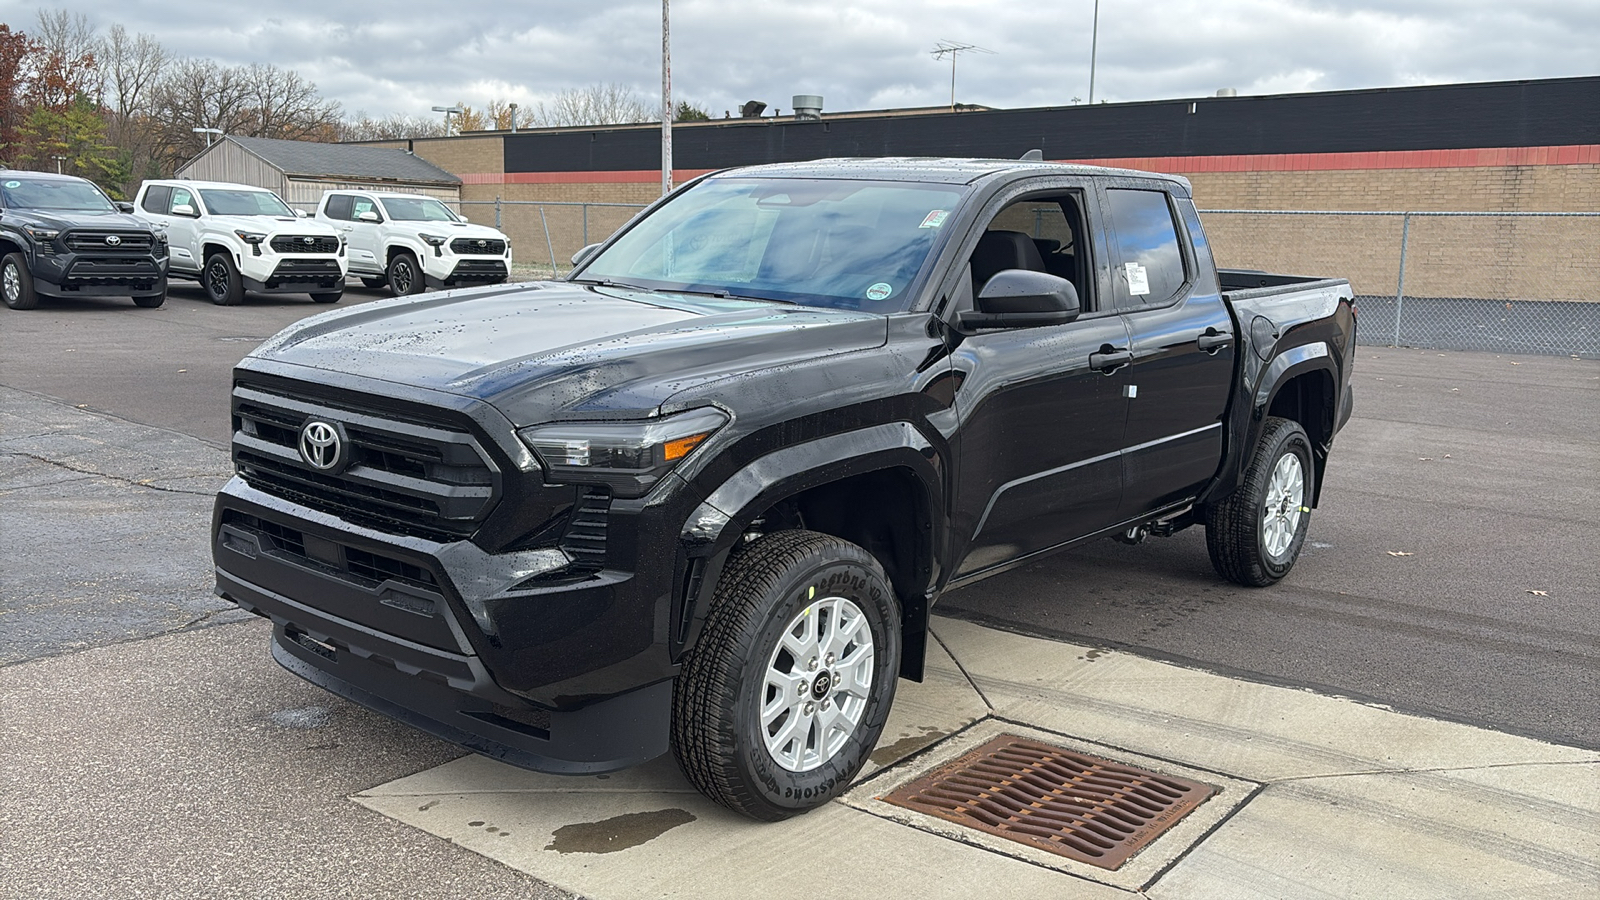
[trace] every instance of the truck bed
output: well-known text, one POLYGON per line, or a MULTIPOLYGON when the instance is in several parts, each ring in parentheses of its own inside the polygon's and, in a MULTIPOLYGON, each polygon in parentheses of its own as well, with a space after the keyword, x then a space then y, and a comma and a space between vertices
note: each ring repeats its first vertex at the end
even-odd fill
POLYGON ((1259 300, 1282 294, 1294 293, 1314 288, 1335 287, 1347 283, 1347 279, 1279 274, 1255 270, 1231 269, 1218 269, 1220 286, 1229 301, 1259 300))

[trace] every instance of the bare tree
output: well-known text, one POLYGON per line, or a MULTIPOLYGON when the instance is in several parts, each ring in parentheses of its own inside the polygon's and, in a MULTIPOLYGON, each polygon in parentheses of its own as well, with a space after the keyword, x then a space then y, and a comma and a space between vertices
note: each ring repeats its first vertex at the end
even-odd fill
POLYGON ((60 110, 74 103, 80 95, 87 95, 98 102, 102 86, 102 78, 95 54, 98 42, 95 30, 85 13, 70 14, 64 10, 39 10, 38 27, 32 37, 40 50, 38 66, 30 85, 32 105, 60 110))
POLYGON ((173 64, 152 90, 150 113, 152 126, 158 135, 164 161, 172 168, 204 149, 206 141, 191 130, 197 127, 221 129, 224 134, 299 140, 331 141, 338 136, 339 104, 321 99, 314 85, 295 72, 268 65, 224 67, 211 60, 185 59, 173 64))
POLYGON ((356 118, 341 122, 338 129, 338 139, 342 141, 361 141, 392 140, 443 136, 446 132, 443 123, 436 117, 415 117, 402 114, 394 114, 376 119, 369 117, 363 112, 358 112, 356 118))
POLYGON ((549 105, 539 104, 529 117, 533 126, 544 127, 639 123, 659 120, 659 112, 635 91, 621 84, 608 83, 561 91, 549 105))
POLYGON ((293 70, 280 69, 272 65, 254 64, 239 72, 244 85, 245 103, 252 120, 246 133, 255 136, 296 140, 329 139, 340 118, 339 103, 322 99, 315 85, 293 70))
POLYGON ((105 103, 114 116, 113 131, 125 130, 133 117, 144 112, 155 86, 167 67, 169 58, 165 50, 152 34, 143 33, 131 37, 120 23, 110 28, 106 37, 98 43, 98 56, 110 90, 105 103))

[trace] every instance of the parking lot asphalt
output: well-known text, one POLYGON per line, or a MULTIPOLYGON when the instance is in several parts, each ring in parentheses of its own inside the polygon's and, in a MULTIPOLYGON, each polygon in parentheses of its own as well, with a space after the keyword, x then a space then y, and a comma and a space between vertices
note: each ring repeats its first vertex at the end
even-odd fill
MULTIPOLYGON (((1305 558, 1286 582, 1261 592, 1230 588, 1211 575, 1198 530, 1132 548, 1104 541, 947 596, 943 618, 938 652, 951 656, 928 685, 906 685, 882 761, 914 759, 987 723, 1042 728, 1059 737, 1247 783, 1223 822, 1155 868, 1153 896, 1374 896, 1399 885, 1412 895, 1579 896, 1598 876, 1591 823, 1596 809, 1594 696, 1600 695, 1595 554, 1600 366, 1590 361, 1362 348, 1357 371, 1357 416, 1340 439, 1305 558), (1386 713, 1372 702, 1550 740, 1581 752, 1457 725, 1386 713)), ((968 896, 1000 883, 1051 896, 1111 896, 1089 879, 1047 877, 1037 864, 900 828, 866 794, 785 826, 752 830, 690 796, 670 761, 588 786, 546 786, 347 704, 284 674, 266 655, 266 627, 210 596, 207 495, 226 477, 227 370, 256 337, 323 308, 290 297, 219 309, 179 288, 162 311, 99 302, 0 315, 0 742, 0 780, 11 786, 0 810, 0 897, 564 897, 550 880, 592 896, 666 895, 689 884, 697 896, 788 896, 762 848, 848 834, 874 863, 883 896, 906 896, 885 873, 904 872, 934 893, 968 896), (565 849, 559 828, 610 838, 606 822, 668 804, 701 820, 619 857, 565 849), (942 866, 974 867, 959 879, 931 877, 942 866), (485 816, 520 817, 488 836, 485 816), (660 881, 669 862, 694 881, 660 881)))

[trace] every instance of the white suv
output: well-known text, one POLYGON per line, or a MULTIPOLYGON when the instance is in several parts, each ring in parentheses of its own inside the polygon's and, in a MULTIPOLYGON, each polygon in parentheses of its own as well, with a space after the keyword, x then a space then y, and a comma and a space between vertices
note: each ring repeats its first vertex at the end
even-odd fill
POLYGON ((343 242, 334 228, 296 213, 274 192, 250 185, 198 181, 166 180, 143 182, 135 200, 135 214, 164 230, 170 247, 169 276, 198 279, 212 301, 220 305, 241 304, 246 290, 267 293, 308 293, 316 303, 335 303, 341 298, 348 263, 343 242))
POLYGON ((350 274, 360 276, 363 284, 372 288, 387 286, 395 296, 419 293, 427 287, 439 288, 504 282, 509 275, 512 253, 509 239, 501 231, 464 221, 439 200, 420 194, 339 190, 324 193, 315 217, 339 229, 348 242, 350 274))

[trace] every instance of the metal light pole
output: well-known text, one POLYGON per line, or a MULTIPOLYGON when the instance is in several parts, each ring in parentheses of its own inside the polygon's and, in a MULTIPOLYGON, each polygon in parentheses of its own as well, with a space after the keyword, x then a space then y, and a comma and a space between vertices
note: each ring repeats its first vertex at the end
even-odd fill
POLYGON ((444 113, 445 117, 446 136, 450 135, 450 118, 452 114, 457 115, 462 115, 465 111, 463 107, 457 106, 444 107, 442 106, 433 106, 432 111, 444 113))
POLYGON ((1095 0, 1094 7, 1092 30, 1091 65, 1091 77, 1089 91, 1088 104, 1093 105, 1096 66, 1098 25, 1098 18, 1099 0, 1095 0))
POLYGON ((53 155, 53 154, 48 157, 56 162, 58 174, 63 174, 62 169, 62 163, 70 157, 62 155, 53 155))
POLYGON ((662 196, 671 192, 673 184, 672 131, 673 110, 671 96, 670 31, 669 0, 662 0, 662 131, 661 170, 662 196))

